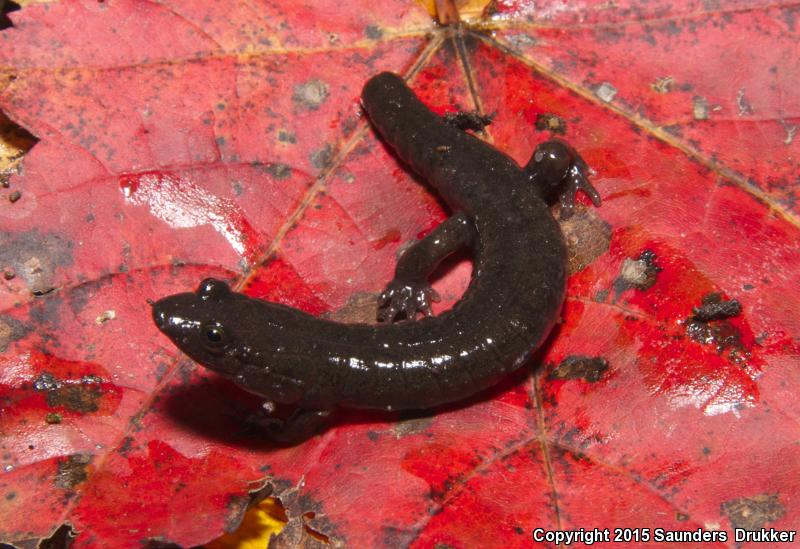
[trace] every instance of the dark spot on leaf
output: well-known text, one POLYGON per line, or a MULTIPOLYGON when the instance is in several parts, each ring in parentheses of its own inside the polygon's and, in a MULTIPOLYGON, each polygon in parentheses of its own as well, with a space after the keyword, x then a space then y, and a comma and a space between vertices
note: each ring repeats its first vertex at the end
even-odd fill
POLYGON ((678 137, 683 137, 683 127, 679 124, 672 124, 674 125, 663 126, 663 130, 673 136, 678 137))
POLYGON ((0 233, 0 265, 12 267, 18 275, 24 279, 30 291, 35 295, 44 295, 54 289, 55 272, 57 268, 73 264, 72 243, 53 233, 40 233, 37 229, 33 230, 19 233, 0 233))
POLYGON ((735 299, 725 301, 720 293, 715 292, 705 295, 702 299, 702 306, 693 308, 693 320, 705 321, 717 320, 735 317, 741 313, 742 308, 740 303, 735 299))
POLYGON ((37 377, 33 383, 34 390, 47 393, 46 400, 49 407, 62 407, 67 410, 80 413, 87 413, 96 412, 99 408, 98 402, 104 394, 100 385, 101 380, 95 376, 86 376, 76 381, 63 382, 51 374, 44 372, 37 377))
POLYGON ((562 135, 566 133, 567 127, 566 121, 562 118, 554 114, 548 113, 541 113, 537 115, 535 126, 538 131, 548 131, 552 133, 562 135))
POLYGON ((291 176, 292 170, 288 165, 281 163, 271 163, 266 165, 266 171, 278 180, 287 178, 291 176))
POLYGON ((381 526, 381 545, 385 547, 409 547, 413 545, 413 541, 418 538, 419 533, 417 529, 411 527, 407 528, 402 528, 391 526, 381 526))
POLYGON ((372 40, 376 40, 380 39, 383 35, 383 30, 379 27, 375 25, 367 25, 364 32, 366 37, 372 40))
POLYGON ((720 293, 712 293, 703 297, 701 306, 692 308, 694 315, 687 320, 686 325, 687 334, 694 340, 707 345, 714 345, 719 353, 728 350, 728 359, 735 364, 743 363, 750 355, 749 351, 745 349, 741 341, 741 334, 738 328, 729 322, 728 318, 738 316, 741 311, 741 306, 737 300, 724 301, 720 293))
POLYGON ((591 209, 579 208, 569 219, 559 222, 567 245, 568 261, 568 270, 570 275, 580 272, 596 259, 607 252, 611 238, 611 226, 599 217, 591 209))
POLYGON ((71 490, 79 484, 85 481, 88 477, 86 469, 91 460, 91 456, 87 454, 75 454, 58 461, 58 470, 55 480, 55 486, 64 489, 71 490))
POLYGON ((618 299, 621 294, 629 289, 634 288, 641 291, 645 291, 652 287, 656 282, 658 273, 663 270, 655 264, 657 256, 652 250, 646 249, 636 259, 626 258, 621 267, 620 274, 614 281, 613 286, 615 293, 614 302, 618 299))
POLYGON ((590 383, 594 383, 600 380, 609 366, 608 361, 600 357, 589 357, 577 355, 567 357, 558 364, 551 372, 548 377, 550 379, 583 379, 590 383))
POLYGON ((373 442, 376 442, 380 437, 379 433, 378 433, 374 431, 368 431, 366 434, 369 440, 373 442))
POLYGON ((4 352, 9 344, 23 338, 26 334, 30 332, 30 328, 21 322, 9 316, 0 315, 0 352, 4 352))
POLYGON ((293 102, 299 107, 308 110, 317 110, 325 101, 329 95, 329 88, 327 84, 319 80, 312 80, 295 86, 292 98, 293 102))
POLYGON ((11 491, 11 492, 6 493, 4 499, 8 501, 11 501, 15 499, 16 497, 16 492, 11 491))
POLYGON ((325 144, 323 148, 312 153, 310 157, 311 164, 317 169, 322 170, 329 166, 333 156, 333 147, 329 144, 325 144))
POLYGON ((297 142, 295 134, 286 130, 282 129, 278 131, 278 140, 282 142, 293 144, 297 142))
POLYGON ((722 503, 721 510, 729 519, 733 527, 751 531, 755 531, 765 527, 766 523, 774 521, 781 517, 785 514, 785 508, 780 502, 777 494, 763 494, 748 498, 741 498, 727 501, 722 503))

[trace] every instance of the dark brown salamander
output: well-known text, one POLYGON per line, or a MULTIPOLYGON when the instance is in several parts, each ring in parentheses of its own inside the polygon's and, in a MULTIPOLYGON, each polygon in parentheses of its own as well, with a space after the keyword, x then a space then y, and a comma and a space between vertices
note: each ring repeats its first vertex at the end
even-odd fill
POLYGON ((232 292, 224 282, 208 278, 195 292, 168 296, 153 305, 153 316, 158 328, 192 359, 272 402, 294 405, 303 412, 299 416, 322 415, 337 406, 391 410, 421 409, 460 400, 488 387, 524 363, 546 337, 559 316, 565 294, 566 252, 560 228, 547 207, 560 197, 563 215, 571 214, 575 193, 582 188, 598 206, 601 198, 586 179, 588 167, 572 148, 558 139, 540 143, 525 168, 485 142, 445 122, 423 105, 398 75, 383 72, 368 80, 362 92, 363 106, 375 128, 402 159, 441 195, 454 214, 425 238, 411 246, 399 259, 395 276, 381 296, 378 317, 385 324, 344 324, 311 316, 299 310, 232 292), (430 300, 435 298, 427 277, 445 257, 461 248, 470 248, 474 259, 473 280, 462 298, 451 310, 430 317, 430 300))

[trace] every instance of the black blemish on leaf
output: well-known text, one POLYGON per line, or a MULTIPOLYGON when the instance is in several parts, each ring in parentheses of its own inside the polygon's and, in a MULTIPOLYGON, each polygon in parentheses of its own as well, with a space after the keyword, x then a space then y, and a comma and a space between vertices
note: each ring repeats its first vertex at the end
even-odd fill
POLYGON ((705 295, 702 299, 702 306, 693 308, 693 320, 706 321, 725 319, 738 316, 741 312, 742 308, 740 303, 735 299, 724 301, 720 293, 716 292, 705 295))
POLYGON ((285 143, 295 144, 297 141, 295 134, 286 130, 282 129, 278 131, 278 140, 285 143))
POLYGON ((548 377, 550 379, 583 379, 590 383, 594 383, 600 380, 609 366, 608 361, 600 357, 590 357, 578 355, 574 355, 565 358, 552 370, 548 377))
POLYGON ((785 509, 779 500, 778 494, 763 494, 752 497, 733 499, 722 503, 721 510, 729 519, 733 527, 753 531, 759 530, 765 527, 766 523, 774 521, 781 517, 785 514, 785 509))
POLYGON ((687 333, 691 339, 707 345, 715 345, 719 353, 730 348, 737 349, 742 349, 740 331, 727 321, 719 321, 709 322, 690 318, 686 325, 687 327, 687 333))
POLYGON ((15 233, 0 233, 0 265, 13 268, 17 275, 23 278, 32 294, 39 296, 51 292, 54 288, 55 270, 60 267, 68 266, 73 263, 72 246, 71 242, 54 233, 42 233, 34 229, 30 231, 15 233))
POLYGON ((40 392, 46 392, 46 402, 50 408, 61 407, 67 410, 80 413, 87 413, 96 412, 99 408, 98 402, 103 395, 103 391, 100 385, 101 380, 95 376, 86 376, 76 381, 64 382, 47 372, 43 372, 33 381, 33 389, 40 392))
POLYGON ((329 144, 325 144, 323 148, 312 153, 310 159, 313 166, 318 169, 322 170, 328 167, 333 157, 333 147, 329 144))
POLYGON ((552 133, 562 135, 566 133, 567 127, 566 121, 562 118, 554 114, 548 113, 541 113, 537 115, 535 126, 538 131, 548 131, 552 133))
POLYGON ((80 483, 85 481, 88 477, 86 469, 91 460, 91 456, 87 454, 74 454, 64 459, 58 460, 58 471, 54 482, 56 487, 64 489, 71 490, 80 483))
MULTIPOLYGON (((380 529, 380 545, 386 547, 407 547, 412 546, 414 541, 418 539, 420 535, 421 527, 398 527, 387 525, 383 525, 380 529)), ((434 549, 454 549, 450 545, 440 542, 434 546, 434 549)))
POLYGON ((3 315, 0 315, 0 352, 4 352, 7 348, 9 344, 22 338, 31 331, 31 328, 27 326, 23 323, 11 317, 3 315))
POLYGON ((629 289, 634 288, 641 291, 645 291, 652 287, 656 282, 658 273, 663 270, 655 264, 657 256, 652 250, 646 249, 635 259, 626 258, 621 266, 620 275, 614 280, 613 287, 615 293, 614 302, 618 299, 621 294, 629 289))
POLYGON ((324 82, 320 80, 312 80, 295 86, 292 98, 293 102, 299 107, 308 110, 317 110, 323 104, 330 94, 328 85, 324 82))
POLYGON ((292 170, 288 165, 281 163, 271 163, 266 165, 266 171, 276 179, 285 179, 291 176, 292 170))
POLYGON ((369 25, 365 27, 364 33, 366 37, 372 40, 376 40, 380 39, 383 35, 383 30, 379 27, 375 25, 369 25))
POLYGON ((123 440, 117 451, 122 456, 126 457, 133 447, 134 438, 130 436, 126 436, 123 440))
POLYGON ((728 359, 732 362, 738 364, 745 361, 750 355, 741 342, 741 334, 738 328, 729 322, 728 318, 738 316, 741 312, 741 304, 736 300, 723 300, 720 293, 710 293, 702 298, 702 306, 693 308, 693 316, 686 320, 687 335, 694 340, 707 345, 714 345, 719 354, 728 349, 729 353, 728 359))

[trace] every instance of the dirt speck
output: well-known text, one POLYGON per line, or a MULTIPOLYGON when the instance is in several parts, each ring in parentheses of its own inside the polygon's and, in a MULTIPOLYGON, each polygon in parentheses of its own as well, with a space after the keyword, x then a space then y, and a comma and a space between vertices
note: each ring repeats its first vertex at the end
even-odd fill
POLYGON ((58 470, 55 480, 55 485, 60 488, 69 490, 88 479, 87 468, 91 461, 91 456, 87 454, 75 454, 58 461, 58 470))
POLYGON ((776 520, 785 514, 785 507, 781 504, 777 494, 762 494, 753 497, 734 499, 722 503, 721 510, 729 519, 733 527, 753 531, 760 530, 768 523, 776 520))
POLYGON ((598 382, 609 367, 608 361, 601 357, 590 357, 577 355, 567 357, 563 360, 553 369, 549 375, 549 379, 559 379, 563 380, 572 379, 583 379, 591 383, 598 382))

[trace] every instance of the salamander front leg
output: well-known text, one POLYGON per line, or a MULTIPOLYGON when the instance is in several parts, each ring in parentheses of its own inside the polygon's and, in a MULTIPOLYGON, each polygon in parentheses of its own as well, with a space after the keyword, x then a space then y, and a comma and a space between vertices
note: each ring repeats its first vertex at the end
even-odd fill
POLYGON ((260 418, 257 423, 266 430, 270 439, 283 444, 297 444, 311 437, 320 431, 330 422, 331 410, 310 410, 297 408, 285 420, 269 415, 260 418))
POLYGON ((428 283, 428 278, 442 260, 453 252, 471 245, 476 237, 473 222, 464 213, 457 213, 442 223, 427 236, 407 249, 399 259, 394 278, 379 297, 377 318, 381 322, 394 322, 401 319, 415 320, 419 312, 431 316, 431 301, 438 301, 439 297, 428 283))

